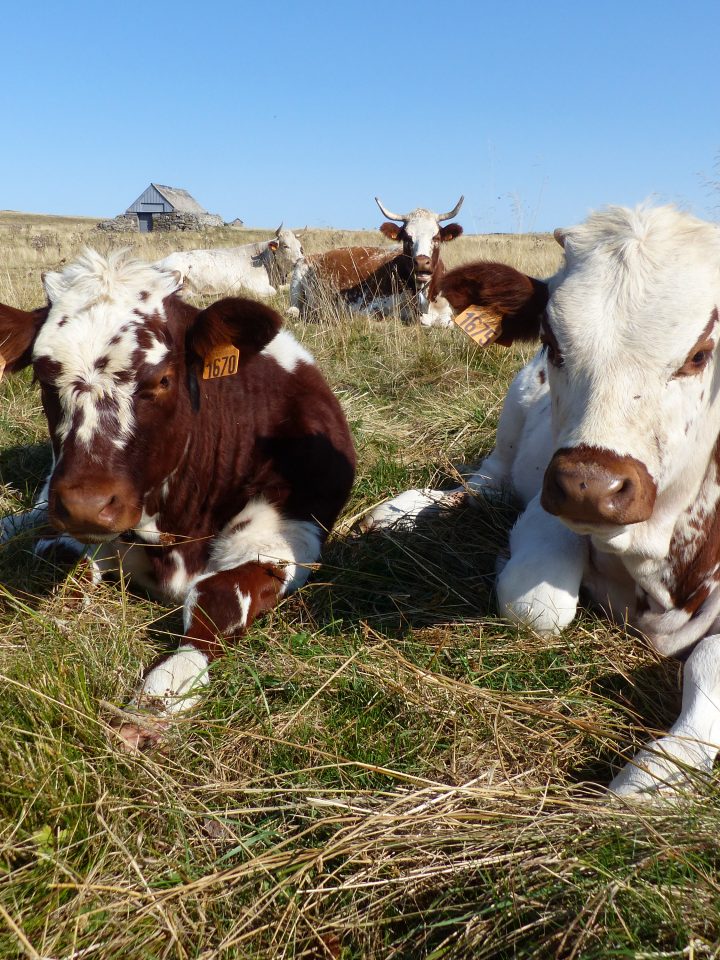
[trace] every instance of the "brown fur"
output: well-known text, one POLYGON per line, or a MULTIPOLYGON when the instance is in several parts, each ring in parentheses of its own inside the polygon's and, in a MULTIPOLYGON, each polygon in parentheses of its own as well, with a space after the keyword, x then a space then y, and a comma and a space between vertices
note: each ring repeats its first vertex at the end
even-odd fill
POLYGON ((455 311, 459 312, 472 305, 492 307, 502 315, 502 334, 496 341, 499 345, 509 346, 515 341, 535 340, 539 337, 540 325, 549 297, 547 285, 542 281, 527 276, 504 264, 480 261, 455 268, 449 271, 431 288, 430 299, 434 299, 438 294, 444 296, 455 311))

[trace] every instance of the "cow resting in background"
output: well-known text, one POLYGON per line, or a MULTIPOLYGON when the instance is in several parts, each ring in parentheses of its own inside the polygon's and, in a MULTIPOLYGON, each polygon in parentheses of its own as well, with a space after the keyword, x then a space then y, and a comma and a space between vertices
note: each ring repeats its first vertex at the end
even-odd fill
POLYGON ((274 295, 279 287, 286 283, 294 266, 304 255, 299 235, 283 228, 281 223, 272 239, 233 247, 175 252, 154 264, 159 269, 179 272, 184 279, 184 292, 203 295, 235 295, 246 292, 265 297, 274 295))
MULTIPOLYGON (((510 534, 510 558, 497 577, 499 611, 545 634, 557 634, 574 619, 581 586, 594 602, 644 635, 660 654, 686 658, 681 715, 666 736, 652 742, 618 773, 609 788, 617 794, 643 796, 673 793, 691 770, 709 772, 720 748, 720 357, 720 228, 669 207, 612 208, 593 215, 581 226, 555 233, 566 252, 566 265, 546 284, 499 264, 477 263, 447 273, 440 290, 455 309, 479 306, 504 343, 540 337, 544 347, 512 382, 501 414, 495 449, 468 483, 471 489, 486 490, 510 485, 526 507, 510 534)), ((412 517, 446 498, 440 491, 409 491, 372 513, 365 525, 387 525, 400 516, 412 517)))
POLYGON ((222 640, 241 637, 255 618, 305 582, 348 495, 354 472, 354 450, 343 412, 310 355, 281 325, 279 314, 254 300, 227 298, 200 310, 179 299, 180 276, 113 253, 106 259, 89 250, 75 264, 43 278, 49 305, 29 313, 0 305, 0 354, 8 372, 30 365, 41 389, 53 450, 53 467, 33 511, 4 521, 5 537, 33 524, 49 526, 53 535, 41 541, 42 548, 57 542, 91 558, 96 573, 124 573, 152 595, 183 607, 184 634, 176 650, 159 660, 146 675, 131 706, 153 710, 159 716, 155 735, 143 724, 125 723, 118 731, 131 749, 153 741, 171 716, 193 704, 208 679, 208 664, 222 651, 222 640))
POLYGON ((375 198, 381 211, 390 220, 400 221, 401 225, 390 222, 383 223, 379 229, 387 238, 403 243, 402 253, 382 247, 347 247, 309 256, 298 262, 293 272, 290 287, 290 314, 304 316, 317 312, 327 291, 335 292, 352 310, 373 315, 386 315, 397 311, 406 322, 419 320, 421 324, 446 326, 452 323, 452 314, 447 303, 433 291, 444 271, 439 245, 461 236, 462 227, 454 222, 441 227, 443 221, 450 220, 457 214, 464 200, 462 196, 451 211, 439 215, 422 207, 401 215, 390 212, 375 198))

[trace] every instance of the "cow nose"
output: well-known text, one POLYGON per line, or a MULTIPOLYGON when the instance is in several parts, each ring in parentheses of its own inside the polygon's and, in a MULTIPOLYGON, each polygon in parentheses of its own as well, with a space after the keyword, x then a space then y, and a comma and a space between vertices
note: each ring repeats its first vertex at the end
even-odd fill
POLYGON ((415 270, 419 273, 428 273, 432 272, 431 258, 427 256, 417 256, 414 258, 415 270))
POLYGON ((581 523, 607 523, 615 525, 626 525, 645 521, 651 516, 656 496, 656 487, 644 465, 631 457, 617 455, 610 451, 586 447, 580 447, 569 450, 561 450, 554 455, 545 473, 541 502, 546 511, 566 520, 581 523))
POLYGON ((100 533, 118 532, 118 522, 123 509, 122 502, 116 491, 108 488, 90 488, 83 485, 72 485, 57 482, 52 500, 52 518, 55 525, 71 532, 79 533, 83 532, 100 533))

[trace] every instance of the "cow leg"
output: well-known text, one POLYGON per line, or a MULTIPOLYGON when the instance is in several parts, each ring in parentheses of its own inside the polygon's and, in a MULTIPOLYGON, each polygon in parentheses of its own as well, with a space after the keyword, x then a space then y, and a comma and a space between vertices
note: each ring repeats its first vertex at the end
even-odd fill
POLYGON ((672 797, 691 784, 694 776, 709 775, 720 748, 720 635, 711 635, 702 640, 695 648, 685 664, 681 714, 667 736, 649 742, 620 772, 611 782, 609 789, 612 793, 626 798, 652 800, 663 796, 672 797))
POLYGON ((172 717, 194 705, 208 680, 208 665, 224 650, 220 638, 233 640, 243 635, 256 617, 275 606, 281 598, 304 584, 320 554, 323 533, 314 521, 284 519, 272 505, 260 499, 250 503, 227 525, 214 544, 207 572, 193 581, 184 601, 184 637, 178 649, 155 664, 145 677, 129 708, 133 710, 150 709, 157 719, 152 724, 128 722, 121 725, 118 731, 129 750, 143 748, 159 740, 172 717))
POLYGON ((572 532, 560 521, 541 507, 539 494, 530 503, 513 528, 510 535, 510 557, 499 574, 496 588, 500 613, 520 624, 528 626, 539 633, 555 635, 568 625, 575 616, 587 553, 586 539, 572 532))
POLYGON ((5 543, 14 537, 48 523, 48 501, 49 477, 45 482, 31 509, 18 514, 12 514, 4 517, 0 522, 0 543, 5 543))
POLYGON ((234 641, 243 635, 256 617, 276 606, 286 587, 286 576, 283 570, 270 564, 246 563, 236 568, 205 575, 197 579, 184 604, 184 637, 176 650, 155 663, 146 675, 127 709, 142 714, 140 721, 128 720, 116 728, 128 750, 143 749, 154 745, 161 739, 172 718, 194 706, 199 700, 204 687, 209 683, 209 664, 223 652, 223 639, 234 641))

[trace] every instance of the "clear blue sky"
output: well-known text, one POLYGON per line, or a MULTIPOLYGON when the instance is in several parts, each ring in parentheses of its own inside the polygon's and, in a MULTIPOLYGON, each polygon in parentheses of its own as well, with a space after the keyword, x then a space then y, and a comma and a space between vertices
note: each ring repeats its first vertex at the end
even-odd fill
POLYGON ((650 196, 679 203, 701 216, 720 217, 720 193, 705 182, 720 172, 720 0, 606 0, 602 2, 443 0, 290 3, 285 0, 68 2, 7 4, 2 19, 0 208, 47 213, 110 216, 123 211, 151 181, 187 188, 208 210, 258 226, 376 227, 382 219, 372 197, 401 212, 419 205, 448 210, 463 192, 467 200, 459 218, 468 232, 543 230, 580 221, 589 210, 610 203, 633 204, 650 196))

